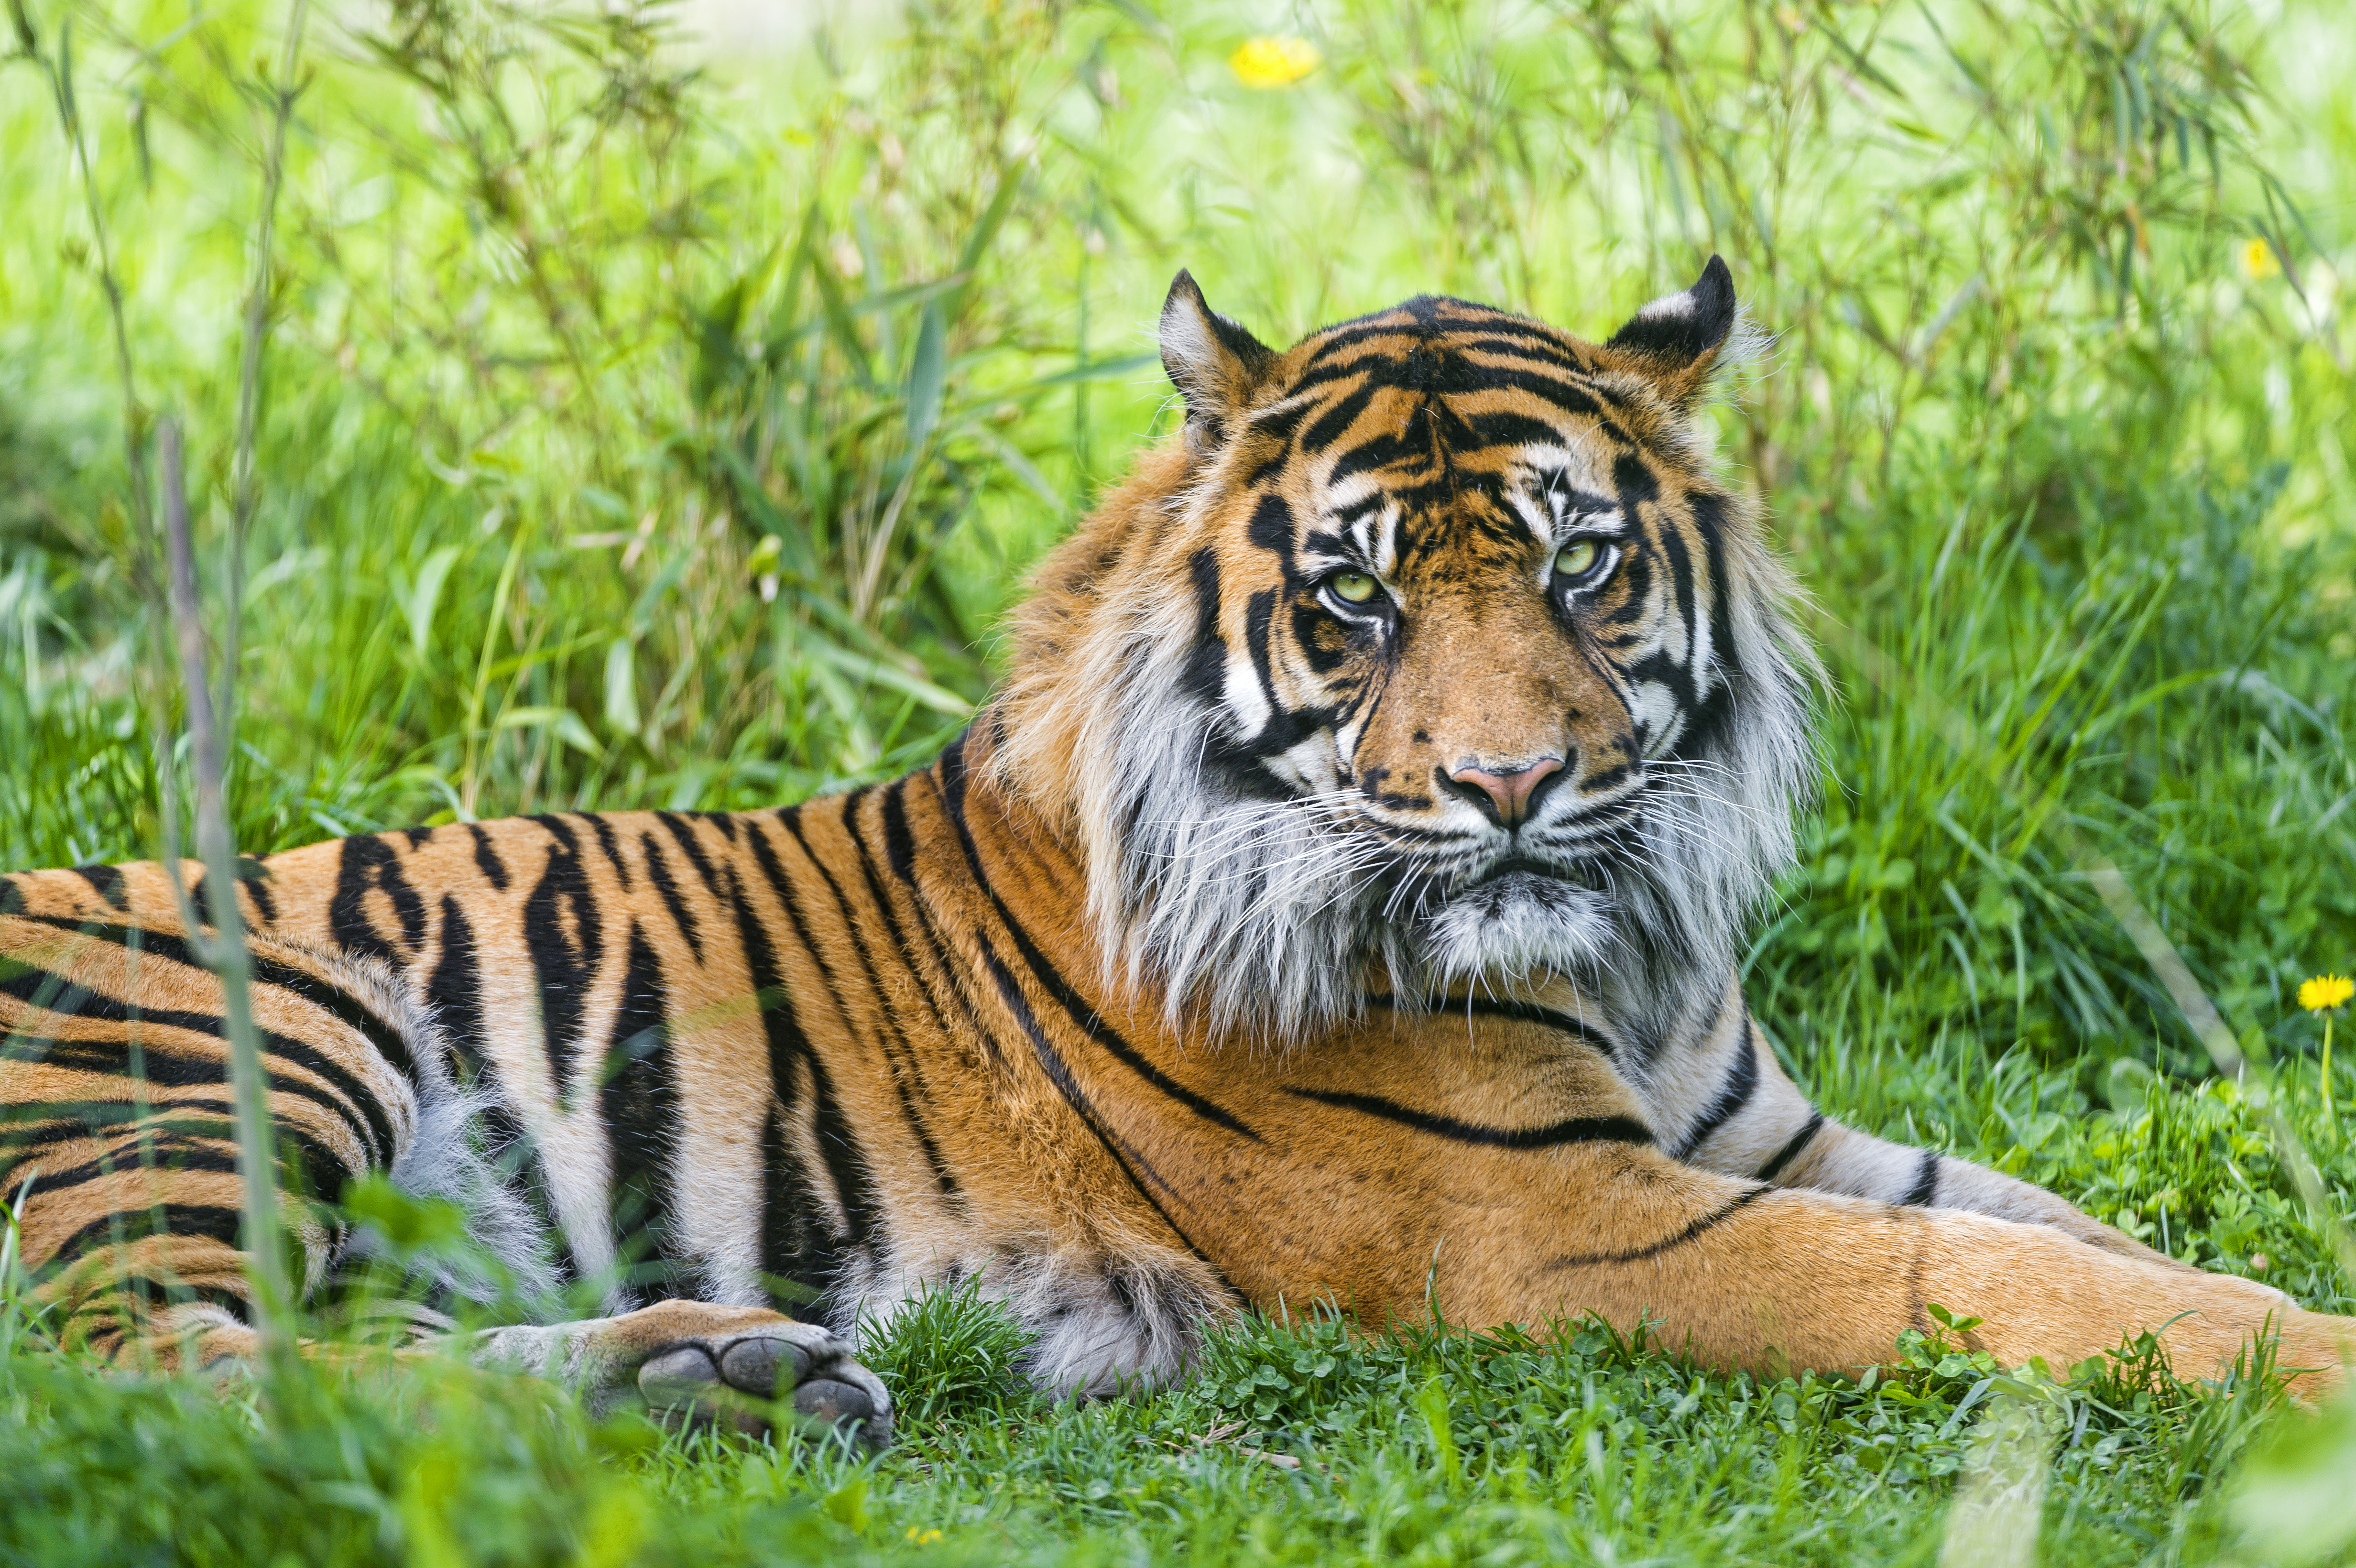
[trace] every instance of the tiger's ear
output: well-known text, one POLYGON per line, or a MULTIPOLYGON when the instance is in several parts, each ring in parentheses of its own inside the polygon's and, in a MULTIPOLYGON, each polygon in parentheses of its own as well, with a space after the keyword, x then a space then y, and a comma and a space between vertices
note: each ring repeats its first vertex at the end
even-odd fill
POLYGON ((1185 401, 1187 443, 1198 453, 1212 449, 1224 439, 1227 423, 1260 385, 1278 356, 1239 324, 1211 310, 1189 272, 1182 269, 1176 275, 1159 317, 1159 347, 1165 370, 1185 401))
POLYGON ((1688 289, 1655 299, 1643 307, 1602 346, 1626 367, 1655 380, 1674 403, 1686 406, 1706 387, 1713 371, 1745 355, 1753 345, 1740 311, 1730 270, 1721 257, 1712 254, 1697 282, 1688 289))

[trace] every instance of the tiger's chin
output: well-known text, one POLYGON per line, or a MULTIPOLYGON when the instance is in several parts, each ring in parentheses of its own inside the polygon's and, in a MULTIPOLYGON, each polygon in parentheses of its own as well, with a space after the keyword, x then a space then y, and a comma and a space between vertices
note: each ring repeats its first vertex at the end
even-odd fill
POLYGON ((1494 874, 1463 890, 1419 919, 1416 936, 1429 980, 1442 987, 1461 983, 1517 985, 1546 973, 1592 973, 1605 965, 1616 941, 1612 900, 1607 893, 1577 880, 1535 869, 1514 869, 1494 874))

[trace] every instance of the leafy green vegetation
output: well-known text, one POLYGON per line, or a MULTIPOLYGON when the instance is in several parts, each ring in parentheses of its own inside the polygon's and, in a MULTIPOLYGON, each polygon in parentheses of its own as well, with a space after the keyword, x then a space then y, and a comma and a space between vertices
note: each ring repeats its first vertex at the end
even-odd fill
MULTIPOLYGON (((0 129, 0 866, 156 854, 174 698, 144 586, 158 547, 129 458, 167 414, 189 429, 195 515, 211 588, 237 581, 235 833, 248 853, 367 828, 563 806, 761 805, 920 762, 983 696, 1022 570, 1169 421, 1149 323, 1177 265, 1270 341, 1426 289, 1472 294, 1598 334, 1721 251, 1775 347, 1716 417, 1724 451, 1812 589, 1828 668, 1823 799, 1747 962, 1753 1002, 1794 1072, 1835 1115, 2040 1180, 2180 1259, 2258 1274, 2325 1309, 2356 1301, 2292 1166, 2303 1145, 2339 1220, 2356 1214, 2356 1154, 2322 1104, 2319 1022, 2296 1004, 2300 979, 2356 962, 2356 484, 2346 279, 2356 279, 2356 28, 2321 0, 2243 10, 2146 0, 1973 0, 1903 5, 1468 0, 1305 8, 913 3, 891 24, 849 20, 763 56, 672 46, 664 9, 409 0, 311 15, 294 75, 256 379, 241 373, 286 8, 7 0, 0 129), (2260 1075, 2228 1082, 2101 894, 2101 864, 2148 911, 2260 1075), (1248 87, 1228 57, 1264 33, 1304 37, 1323 64, 1287 86, 1248 87), (237 410, 257 390, 252 521, 242 528, 237 410)), ((1589 1327, 1353 1339, 1316 1315, 1226 1332, 1181 1388, 1076 1409, 1033 1402, 1014 1379, 1020 1339, 984 1303, 943 1296, 913 1309, 873 1356, 902 1397, 904 1442, 883 1459, 593 1423, 538 1389, 453 1368, 324 1372, 225 1392, 59 1365, 20 1306, 0 1313, 0 1544, 25 1562, 1044 1560, 2018 1561, 1987 1531, 2037 1520, 2051 1562, 2323 1562, 2350 1550, 2356 1429, 2285 1417, 2257 1378, 2188 1391, 2142 1361, 2019 1378, 1933 1341, 1873 1387, 1703 1375, 1589 1327)))

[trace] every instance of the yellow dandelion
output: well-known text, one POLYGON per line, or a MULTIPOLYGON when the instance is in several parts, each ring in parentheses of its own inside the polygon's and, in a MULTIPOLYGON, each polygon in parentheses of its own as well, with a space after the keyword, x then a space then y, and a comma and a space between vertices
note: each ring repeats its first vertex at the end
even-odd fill
POLYGON ((2356 982, 2345 976, 2327 974, 2302 982, 2296 996, 2300 1008, 2323 1018, 2323 1036, 2319 1075, 2326 1122, 2337 1133, 2331 1062, 2333 1017, 2356 993, 2356 982))
POLYGON ((2297 1003, 2305 1011, 2317 1012, 2340 1008, 2356 996, 2356 981, 2345 976, 2325 975, 2311 978, 2302 983, 2297 991, 2297 1003))
POLYGON ((1322 55, 1311 41, 1298 37, 1261 36, 1246 40, 1228 59, 1230 69, 1243 84, 1253 89, 1270 90, 1290 87, 1317 69, 1322 63, 1322 55))
POLYGON ((920 1531, 914 1526, 907 1528, 905 1539, 908 1542, 921 1546, 936 1543, 941 1540, 942 1532, 937 1529, 920 1531))
POLYGON ((2279 259, 2273 245, 2264 238, 2253 238, 2241 246, 2239 260, 2244 275, 2254 282, 2264 281, 2278 275, 2281 270, 2279 259))

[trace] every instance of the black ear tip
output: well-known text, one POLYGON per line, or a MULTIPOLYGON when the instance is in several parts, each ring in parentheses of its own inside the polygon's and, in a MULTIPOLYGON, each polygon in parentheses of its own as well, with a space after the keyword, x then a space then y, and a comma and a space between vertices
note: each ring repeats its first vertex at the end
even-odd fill
POLYGON ((1738 303, 1730 269, 1721 256, 1712 254, 1696 283, 1688 290, 1654 301, 1632 318, 1607 342, 1606 347, 1644 357, 1668 369, 1685 367, 1718 348, 1727 338, 1738 317, 1738 303))
POLYGON ((1165 304, 1188 298, 1199 303, 1203 301, 1202 292, 1187 269, 1182 267, 1174 276, 1166 297, 1165 304))
POLYGON ((1730 269, 1720 254, 1712 253, 1691 292, 1712 312, 1722 309, 1730 311, 1735 304, 1735 292, 1730 269))

